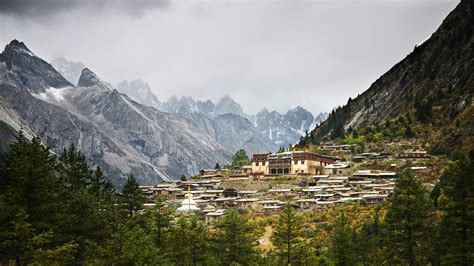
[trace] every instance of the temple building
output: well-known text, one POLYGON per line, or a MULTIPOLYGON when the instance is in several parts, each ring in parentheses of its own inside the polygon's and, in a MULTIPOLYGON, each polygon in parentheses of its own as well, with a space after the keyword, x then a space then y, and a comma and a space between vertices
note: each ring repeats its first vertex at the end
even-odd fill
POLYGON ((293 151, 274 154, 254 154, 251 161, 252 173, 258 173, 266 175, 297 175, 301 174, 305 175, 320 174, 323 168, 328 165, 334 163, 334 159, 332 157, 320 155, 312 152, 293 151))

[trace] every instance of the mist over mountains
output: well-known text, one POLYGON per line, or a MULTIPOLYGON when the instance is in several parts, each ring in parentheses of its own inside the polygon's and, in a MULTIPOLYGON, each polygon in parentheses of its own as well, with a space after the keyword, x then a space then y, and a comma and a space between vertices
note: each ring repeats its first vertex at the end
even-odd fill
MULTIPOLYGON (((290 110, 286 114, 281 114, 275 111, 269 111, 265 108, 260 112, 256 114, 249 114, 245 113, 241 105, 228 95, 224 95, 219 101, 215 103, 211 100, 196 100, 189 96, 186 96, 178 98, 175 94, 165 101, 154 94, 148 84, 140 79, 130 81, 124 80, 116 85, 115 88, 137 102, 171 114, 175 114, 188 119, 205 119, 191 114, 196 113, 203 115, 208 121, 202 125, 207 125, 212 124, 212 127, 219 128, 218 124, 225 123, 234 125, 234 129, 239 128, 249 132, 254 132, 243 139, 237 136, 223 136, 219 134, 219 130, 211 130, 208 126, 204 126, 208 133, 216 137, 219 142, 233 150, 239 146, 245 149, 249 152, 261 150, 273 150, 296 143, 307 131, 312 129, 326 119, 328 113, 321 113, 314 117, 312 113, 299 106, 290 110), (229 115, 218 118, 218 117, 227 114, 233 114, 239 117, 229 115), (229 143, 229 138, 234 140, 229 143), (246 118, 248 122, 241 119, 246 118), (231 124, 229 118, 233 120, 231 124), (257 136, 259 132, 261 136, 257 136)), ((52 61, 52 65, 65 77, 76 77, 76 65, 80 64, 84 66, 84 64, 65 60, 61 57, 52 61)), ((228 132, 225 134, 232 134, 228 132)))
MULTIPOLYGON (((0 122, 2 139, 9 140, 21 128, 27 136, 39 136, 44 144, 50 146, 53 152, 59 154, 66 146, 75 145, 95 165, 101 166, 116 185, 122 184, 127 174, 133 174, 144 184, 151 184, 164 180, 175 179, 182 175, 195 175, 200 169, 212 167, 218 162, 223 164, 229 161, 233 153, 242 147, 249 152, 268 152, 295 142, 301 137, 301 133, 315 123, 312 114, 301 108, 297 108, 284 115, 269 116, 265 119, 260 115, 246 115, 240 106, 229 96, 225 96, 216 104, 209 100, 197 101, 190 97, 171 97, 167 102, 162 102, 152 92, 146 83, 139 80, 121 82, 115 87, 105 81, 82 63, 71 62, 63 58, 55 59, 51 65, 30 51, 24 43, 15 40, 6 46, 0 57, 0 122)), ((9 141, 2 143, 2 150, 6 149, 9 141)))

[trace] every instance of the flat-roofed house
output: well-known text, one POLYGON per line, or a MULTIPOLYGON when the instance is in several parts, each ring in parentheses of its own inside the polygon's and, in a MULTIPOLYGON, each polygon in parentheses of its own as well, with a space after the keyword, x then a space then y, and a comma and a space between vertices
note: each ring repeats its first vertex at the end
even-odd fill
POLYGON ((383 203, 385 199, 388 195, 374 194, 365 194, 360 197, 368 204, 374 204, 383 203))
POLYGON ((334 158, 321 155, 312 152, 294 151, 288 151, 290 152, 285 152, 273 154, 254 154, 251 161, 252 173, 262 173, 266 175, 312 175, 319 174, 321 169, 325 166, 334 162, 334 158))
POLYGON ((430 157, 427 152, 428 151, 420 150, 416 150, 414 151, 405 151, 399 154, 398 156, 399 158, 408 159, 425 159, 430 157))
POLYGON ((291 189, 287 188, 276 188, 272 189, 270 189, 266 192, 269 194, 278 195, 287 195, 291 193, 292 191, 291 189))
POLYGON ((213 200, 213 201, 217 207, 222 208, 226 208, 235 206, 235 201, 238 199, 235 197, 223 197, 221 198, 217 198, 213 200))
POLYGON ((244 198, 251 198, 258 194, 258 191, 254 190, 248 191, 241 190, 243 191, 238 191, 237 194, 239 197, 244 198))
POLYGON ((330 164, 324 167, 323 171, 321 171, 325 174, 330 175, 349 175, 351 172, 351 168, 350 164, 345 164, 340 163, 336 164, 330 164))
POLYGON ((306 209, 315 208, 313 207, 317 204, 317 200, 313 198, 309 198, 311 199, 300 199, 295 201, 295 204, 299 206, 302 209, 306 209))
POLYGON ((241 198, 243 199, 239 199, 235 200, 236 208, 241 209, 246 209, 251 207, 253 208, 257 206, 258 204, 259 199, 257 198, 241 198))

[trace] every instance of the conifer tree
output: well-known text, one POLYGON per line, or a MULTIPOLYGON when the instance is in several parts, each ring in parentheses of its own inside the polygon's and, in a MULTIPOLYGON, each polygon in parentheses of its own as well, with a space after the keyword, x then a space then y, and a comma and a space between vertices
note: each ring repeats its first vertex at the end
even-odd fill
POLYGON ((170 206, 165 205, 165 199, 159 197, 155 199, 156 204, 154 208, 147 213, 151 216, 151 222, 155 230, 156 240, 156 244, 161 250, 165 250, 167 242, 169 238, 169 235, 171 231, 172 221, 174 217, 174 209, 170 206))
POLYGON ((472 150, 468 158, 462 157, 449 167, 443 175, 440 181, 440 186, 441 194, 438 199, 439 207, 446 214, 442 217, 438 245, 438 250, 441 255, 441 264, 450 265, 474 265, 474 179, 474 153, 472 150))
POLYGON ((232 158, 232 166, 235 167, 241 167, 241 166, 249 164, 250 160, 245 150, 241 149, 240 150, 236 152, 232 158))
POLYGON ((337 124, 333 129, 331 133, 331 139, 343 138, 345 134, 345 132, 343 124, 337 124))
POLYGON ((414 133, 411 126, 410 125, 406 125, 405 131, 404 133, 404 137, 407 138, 412 138, 414 137, 414 133))
POLYGON ((123 205, 127 211, 129 217, 133 217, 133 213, 143 208, 143 204, 144 204, 146 200, 145 196, 139 187, 138 183, 133 175, 130 175, 127 180, 124 186, 121 197, 121 201, 123 205))
POLYGON ((254 233, 254 229, 245 217, 241 216, 235 208, 232 208, 227 210, 222 219, 217 222, 216 227, 218 230, 215 239, 216 256, 219 257, 222 265, 241 264, 251 264, 256 261, 257 257, 256 244, 257 239, 254 233))
POLYGON ((357 261, 354 242, 355 234, 354 230, 350 226, 349 221, 346 215, 343 213, 338 216, 334 223, 334 231, 331 237, 330 253, 333 261, 337 265, 345 266, 346 265, 354 265, 357 261))
POLYGON ((91 251, 97 243, 103 242, 105 237, 108 237, 111 232, 106 229, 107 225, 105 211, 104 193, 113 191, 107 181, 106 181, 100 168, 94 171, 87 161, 85 156, 72 145, 59 156, 57 168, 64 187, 66 188, 63 193, 64 201, 67 210, 64 214, 62 229, 62 234, 69 236, 65 239, 70 242, 73 238, 78 245, 76 256, 77 260, 81 261, 85 259, 87 253, 91 251))
POLYGON ((205 226, 195 217, 185 217, 183 216, 178 219, 176 223, 172 228, 172 232, 169 241, 169 247, 170 260, 176 265, 207 265, 211 264, 211 258, 209 242, 209 236, 205 226))
POLYGON ((28 217, 27 222, 39 233, 46 231, 52 226, 56 225, 59 219, 58 215, 61 210, 61 187, 55 174, 54 168, 55 162, 55 156, 50 153, 49 148, 43 146, 39 138, 35 137, 29 143, 21 131, 16 142, 10 146, 11 148, 5 159, 4 167, 1 171, 0 180, 0 194, 5 196, 0 199, 4 202, 0 205, 2 208, 0 218, 0 225, 2 232, 11 230, 11 222, 19 211, 24 211, 28 217))
POLYGON ((361 262, 365 265, 381 265, 383 262, 383 233, 382 226, 380 222, 379 213, 380 206, 377 206, 375 210, 374 216, 372 220, 367 221, 363 224, 361 229, 356 234, 354 241, 354 250, 357 254, 357 261, 361 262))
POLYGON ((54 264, 66 264, 74 262, 74 258, 73 255, 77 245, 72 242, 64 244, 52 243, 52 241, 55 237, 53 231, 49 230, 38 234, 29 222, 27 222, 29 216, 23 211, 19 211, 12 223, 14 230, 8 234, 6 240, 1 244, 11 251, 10 257, 15 258, 15 263, 18 265, 24 265, 35 264, 39 265, 54 264))
POLYGON ((51 228, 60 226, 61 214, 64 210, 61 195, 62 188, 55 174, 55 157, 50 152, 48 148, 43 146, 39 138, 35 137, 29 142, 20 130, 17 141, 12 144, 3 164, 0 175, 0 258, 14 258, 18 261, 32 259, 27 253, 31 251, 24 245, 38 246, 38 243, 31 242, 34 236, 48 236, 49 247, 61 246, 60 235, 50 233, 51 228))
POLYGON ((387 247, 386 252, 392 262, 398 264, 403 264, 414 265, 427 263, 430 253, 430 236, 432 227, 431 210, 431 205, 426 191, 422 183, 414 174, 410 168, 411 164, 408 164, 397 180, 394 191, 388 201, 388 208, 385 221, 387 230, 387 247))
POLYGON ((299 239, 302 235, 301 218, 292 205, 288 201, 282 208, 280 214, 274 233, 273 239, 273 243, 277 250, 277 253, 281 261, 288 265, 292 264, 296 259, 295 252, 295 248, 299 242, 299 239))
POLYGON ((107 242, 105 246, 105 256, 104 260, 97 264, 114 265, 170 265, 169 261, 167 261, 160 249, 156 247, 152 235, 148 234, 143 227, 133 224, 130 225, 120 224, 117 231, 113 235, 107 242))
POLYGON ((59 172, 64 184, 65 185, 72 190, 76 191, 76 190, 89 188, 92 182, 93 178, 93 172, 90 167, 84 155, 78 150, 76 148, 74 144, 71 144, 69 148, 64 150, 62 154, 59 157, 58 172, 59 172))

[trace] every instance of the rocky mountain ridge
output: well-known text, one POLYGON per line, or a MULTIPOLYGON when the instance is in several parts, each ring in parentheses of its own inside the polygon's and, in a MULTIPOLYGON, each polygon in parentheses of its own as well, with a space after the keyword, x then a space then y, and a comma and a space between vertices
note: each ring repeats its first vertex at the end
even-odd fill
POLYGON ((463 0, 458 5, 446 18, 432 36, 422 44, 415 47, 413 51, 378 79, 364 92, 355 99, 349 99, 346 105, 337 109, 330 114, 329 118, 317 127, 300 142, 300 146, 319 143, 330 138, 333 132, 343 130, 347 131, 366 128, 375 127, 399 118, 411 121, 411 127, 418 131, 417 137, 421 137, 431 151, 437 153, 449 153, 458 148, 468 148, 473 146, 474 124, 473 94, 474 90, 474 1, 463 0))
MULTIPOLYGON (((216 140, 222 139, 235 140, 235 143, 231 143, 225 142, 224 145, 229 148, 244 144, 243 148, 250 152, 255 151, 258 146, 267 150, 276 150, 281 147, 286 147, 291 144, 295 144, 304 134, 326 119, 328 113, 321 113, 315 117, 310 112, 299 106, 290 110, 284 115, 272 110, 272 115, 266 115, 264 111, 254 115, 245 113, 239 103, 226 94, 216 103, 210 100, 196 100, 191 97, 187 96, 182 97, 172 96, 166 101, 160 101, 147 84, 139 79, 131 81, 125 80, 117 84, 115 88, 122 93, 128 95, 131 99, 144 105, 150 106, 162 111, 188 118, 188 119, 197 118, 189 115, 193 113, 198 113, 203 115, 209 119, 214 120, 222 115, 229 114, 234 114, 246 119, 251 123, 256 130, 252 129, 247 124, 245 128, 260 135, 251 137, 252 141, 245 141, 239 136, 217 136, 216 140)), ((71 66, 67 66, 67 60, 63 59, 59 65, 59 71, 65 76, 75 76, 66 70, 75 70, 75 61, 71 66)), ((226 116, 225 119, 221 118, 216 122, 220 123, 224 120, 235 119, 239 119, 233 116, 226 116)), ((236 120, 228 125, 235 125, 239 124, 243 126, 242 121, 236 120)), ((235 128, 226 133, 236 132, 235 128)))
POLYGON ((38 135, 45 144, 52 147, 52 151, 59 154, 65 148, 72 144, 79 148, 93 164, 101 166, 116 185, 122 184, 127 174, 132 173, 144 184, 153 184, 164 179, 178 178, 181 174, 193 175, 203 168, 211 167, 217 162, 225 163, 232 155, 225 147, 218 143, 203 130, 194 127, 185 119, 179 116, 163 112, 136 102, 112 88, 88 69, 82 70, 77 88, 66 80, 50 65, 29 51, 24 44, 15 40, 8 44, 0 57, 0 118, 2 125, 8 132, 22 128, 31 135, 38 135))

